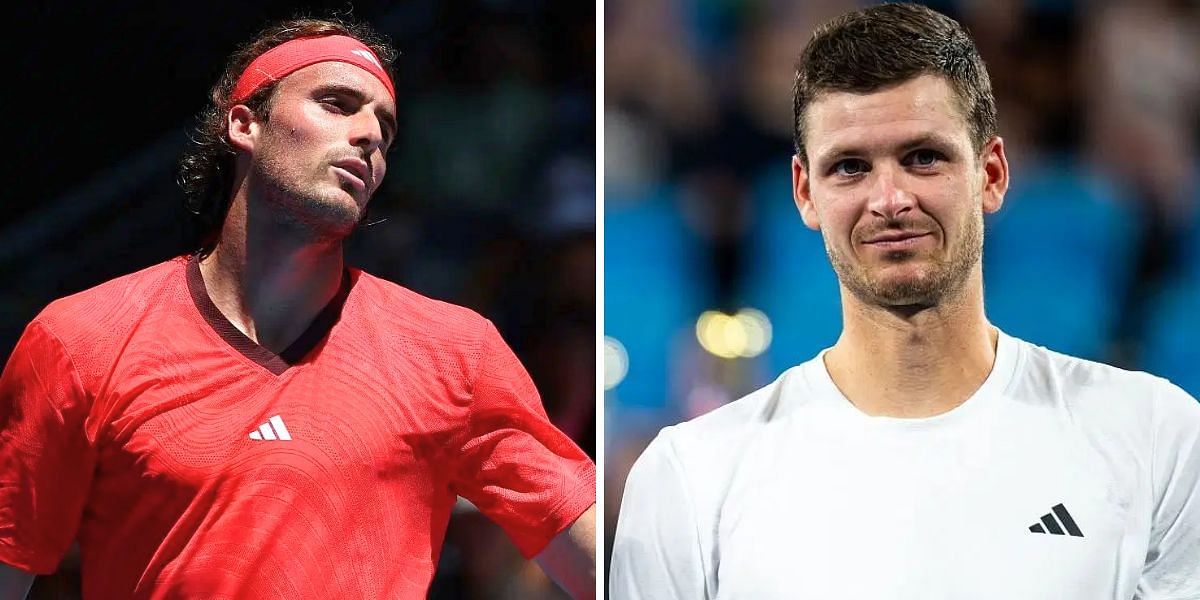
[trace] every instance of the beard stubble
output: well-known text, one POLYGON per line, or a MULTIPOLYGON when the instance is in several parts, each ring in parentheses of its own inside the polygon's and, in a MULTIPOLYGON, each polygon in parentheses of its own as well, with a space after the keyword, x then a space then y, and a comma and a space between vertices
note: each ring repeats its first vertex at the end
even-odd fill
MULTIPOLYGON (((832 245, 827 237, 823 236, 825 248, 839 281, 864 304, 886 308, 916 307, 935 307, 962 288, 975 265, 982 259, 983 221, 982 209, 977 205, 976 210, 965 219, 962 234, 945 255, 935 257, 929 261, 929 266, 914 276, 899 278, 884 278, 872 268, 846 256, 832 245)), ((915 252, 899 251, 884 257, 887 262, 894 264, 919 259, 915 252)), ((898 222, 886 224, 884 229, 921 230, 898 222)), ((861 234, 851 238, 855 246, 870 234, 861 234)))

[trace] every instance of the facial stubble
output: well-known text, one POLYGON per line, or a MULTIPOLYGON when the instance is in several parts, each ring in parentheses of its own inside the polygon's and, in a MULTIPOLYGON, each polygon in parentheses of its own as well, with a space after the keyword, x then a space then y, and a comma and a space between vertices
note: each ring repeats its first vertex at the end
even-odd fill
POLYGON ((340 185, 337 190, 328 185, 323 185, 331 161, 321 160, 316 172, 305 171, 304 166, 288 155, 289 150, 283 140, 271 140, 264 147, 251 168, 256 171, 256 180, 261 182, 260 195, 270 209, 271 214, 276 223, 310 241, 317 242, 339 241, 349 236, 365 215, 365 206, 361 206, 355 197, 355 189, 348 183, 340 185))
MULTIPOLYGON (((923 308, 936 306, 962 289, 974 268, 981 260, 983 240, 983 212, 977 200, 974 211, 964 221, 961 235, 945 255, 927 259, 928 266, 913 275, 901 278, 881 276, 877 268, 868 267, 861 262, 846 256, 831 243, 828 236, 823 235, 825 249, 840 282, 864 304, 891 309, 907 307, 923 308)), ((884 259, 892 265, 900 265, 907 261, 922 260, 915 252, 897 251, 884 259)))

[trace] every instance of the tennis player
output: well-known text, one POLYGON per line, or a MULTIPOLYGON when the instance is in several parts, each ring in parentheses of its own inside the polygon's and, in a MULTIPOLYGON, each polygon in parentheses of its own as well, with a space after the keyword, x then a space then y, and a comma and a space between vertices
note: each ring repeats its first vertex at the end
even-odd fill
POLYGON ((535 558, 573 597, 594 598, 594 466, 584 452, 550 423, 530 378, 490 322, 470 310, 429 299, 343 264, 343 241, 363 218, 368 202, 383 180, 396 129, 396 95, 389 68, 395 52, 361 24, 305 19, 273 25, 231 57, 184 164, 181 178, 194 211, 211 228, 198 253, 153 266, 52 303, 27 326, 0 380, 0 597, 23 597, 35 574, 52 573, 74 540, 80 547, 84 598, 424 598, 434 572, 452 507, 461 494, 502 527, 525 556, 535 558))
POLYGON ((983 214, 1000 210, 1010 179, 987 71, 973 42, 957 23, 925 7, 892 3, 847 14, 819 28, 799 58, 794 91, 795 156, 792 161, 794 199, 804 223, 821 234, 840 283, 844 328, 836 344, 764 388, 701 417, 663 430, 639 458, 628 478, 614 546, 610 584, 614 599, 797 599, 1200 600, 1200 404, 1166 380, 1059 354, 1004 334, 986 320, 982 297, 983 214))

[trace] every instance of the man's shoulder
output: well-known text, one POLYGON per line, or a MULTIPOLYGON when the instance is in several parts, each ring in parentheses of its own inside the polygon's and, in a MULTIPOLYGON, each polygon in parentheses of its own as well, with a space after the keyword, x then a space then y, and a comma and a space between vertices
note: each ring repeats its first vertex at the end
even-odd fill
POLYGON ((1027 384, 1051 384, 1066 393, 1088 390, 1102 389, 1114 392, 1114 397, 1120 397, 1120 392, 1137 394, 1160 393, 1175 386, 1165 379, 1143 371, 1128 369, 1085 358, 1069 355, 1025 341, 1017 340, 1025 348, 1024 379, 1027 384))
POLYGON ((735 431, 756 428, 779 419, 788 408, 792 408, 792 403, 802 399, 794 397, 797 391, 797 383, 803 385, 803 366, 797 366, 786 371, 770 383, 752 392, 690 420, 676 425, 675 428, 690 435, 704 436, 720 431, 735 431))
POLYGON ((55 300, 48 304, 34 319, 61 338, 68 339, 80 336, 89 338, 98 332, 109 332, 136 323, 147 310, 159 305, 162 290, 170 286, 181 284, 187 257, 177 257, 131 273, 117 277, 76 293, 55 300))
POLYGON ((1061 353, 1029 342, 1019 341, 1025 348, 1025 359, 1021 377, 1014 392, 1022 396, 1060 402, 1080 416, 1091 415, 1098 419, 1126 425, 1149 424, 1152 420, 1161 423, 1164 413, 1200 426, 1200 404, 1191 395, 1166 379, 1146 372, 1126 369, 1096 361, 1061 353))
POLYGON ((668 449, 682 460, 715 466, 722 456, 733 457, 746 442, 761 439, 766 430, 781 426, 812 400, 815 393, 806 380, 806 363, 786 371, 770 383, 744 396, 687 421, 666 427, 658 435, 658 445, 664 450, 668 449))
POLYGON ((477 312, 469 308, 426 296, 404 286, 358 269, 352 269, 356 291, 361 290, 360 307, 374 323, 388 330, 394 330, 408 337, 419 335, 431 340, 478 338, 487 326, 488 320, 477 312))

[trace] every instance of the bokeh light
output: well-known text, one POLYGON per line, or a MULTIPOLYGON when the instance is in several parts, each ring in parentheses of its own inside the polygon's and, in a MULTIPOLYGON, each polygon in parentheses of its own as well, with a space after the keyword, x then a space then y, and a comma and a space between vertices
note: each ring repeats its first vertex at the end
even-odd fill
POLYGON ((701 347, 712 354, 725 359, 742 358, 752 358, 761 354, 770 346, 772 331, 771 323, 763 312, 752 308, 745 308, 732 315, 720 311, 710 310, 701 314, 696 325, 696 335, 701 347))
POLYGON ((627 351, 621 342, 613 337, 605 336, 604 341, 604 380, 605 390, 611 390, 623 381, 628 371, 629 361, 627 351))

